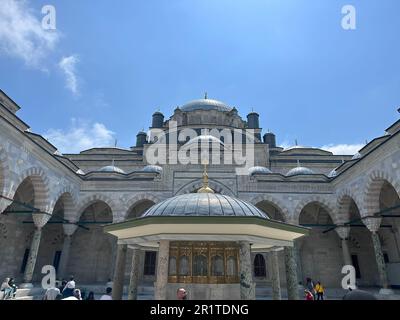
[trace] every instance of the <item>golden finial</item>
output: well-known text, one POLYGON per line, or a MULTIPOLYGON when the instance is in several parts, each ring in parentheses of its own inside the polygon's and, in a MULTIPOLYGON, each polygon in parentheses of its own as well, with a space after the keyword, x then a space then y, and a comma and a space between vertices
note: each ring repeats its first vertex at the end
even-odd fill
POLYGON ((199 193, 214 193, 214 191, 209 187, 208 182, 207 165, 207 161, 203 161, 204 166, 203 177, 203 187, 202 187, 196 192, 199 193))

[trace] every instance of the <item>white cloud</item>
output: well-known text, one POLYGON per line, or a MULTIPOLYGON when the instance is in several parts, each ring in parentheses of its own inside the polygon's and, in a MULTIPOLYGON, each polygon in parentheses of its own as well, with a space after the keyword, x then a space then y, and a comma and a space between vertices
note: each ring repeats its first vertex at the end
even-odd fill
POLYGON ((73 56, 63 57, 61 60, 58 65, 59 67, 63 72, 65 76, 66 80, 66 88, 70 90, 75 96, 79 94, 78 85, 78 80, 76 74, 76 65, 79 61, 78 57, 75 55, 71 55, 73 56))
POLYGON ((43 136, 47 139, 63 153, 77 153, 81 151, 95 147, 108 147, 114 145, 114 132, 106 128, 104 124, 98 123, 92 123, 77 119, 71 119, 71 125, 67 130, 57 129, 49 129, 43 136))
POLYGON ((364 144, 341 144, 333 145, 335 144, 330 144, 328 145, 322 146, 321 149, 329 151, 336 155, 353 155, 357 153, 361 148, 365 146, 364 144))
POLYGON ((6 54, 23 60, 27 66, 43 69, 42 62, 54 48, 60 37, 60 33, 55 30, 43 30, 41 22, 42 15, 40 11, 33 13, 31 8, 29 8, 28 2, 24 0, 19 1, 13 0, 0 0, 0 54, 6 54))

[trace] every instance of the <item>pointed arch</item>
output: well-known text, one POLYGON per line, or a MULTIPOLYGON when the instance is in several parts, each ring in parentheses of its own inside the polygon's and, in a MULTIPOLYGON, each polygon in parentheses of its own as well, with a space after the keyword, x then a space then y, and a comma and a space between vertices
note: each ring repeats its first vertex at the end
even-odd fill
POLYGON ((77 213, 77 220, 79 220, 80 219, 82 215, 84 210, 91 205, 97 202, 102 202, 108 205, 111 210, 112 215, 114 219, 122 210, 117 209, 119 208, 111 198, 106 195, 102 194, 94 194, 87 196, 79 201, 77 213))
POLYGON ((332 221, 336 221, 337 220, 336 215, 336 210, 334 205, 327 199, 319 195, 311 195, 301 200, 296 207, 294 213, 293 219, 295 219, 299 222, 301 213, 306 206, 312 203, 316 203, 326 210, 332 221))
POLYGON ((282 201, 268 194, 261 194, 263 195, 258 195, 251 199, 250 202, 251 203, 256 206, 259 203, 264 201, 268 202, 279 210, 285 222, 289 220, 289 211, 282 201))
POLYGON ((20 174, 16 182, 12 185, 9 197, 13 199, 18 188, 21 184, 23 182, 28 178, 30 179, 34 188, 35 195, 34 200, 34 206, 39 209, 45 212, 49 213, 50 206, 49 191, 49 187, 50 183, 45 173, 42 168, 36 167, 31 167, 20 174))
POLYGON ((394 179, 388 172, 380 170, 375 170, 368 176, 367 180, 364 193, 364 202, 363 200, 364 206, 362 212, 362 214, 367 216, 372 215, 380 211, 379 200, 381 190, 385 182, 391 185, 395 190, 398 196, 400 197, 400 183, 394 180, 394 179))
POLYGON ((342 224, 346 222, 350 221, 350 208, 353 200, 360 213, 361 206, 360 205, 360 201, 358 200, 358 196, 349 188, 347 188, 342 190, 337 193, 337 217, 336 221, 338 224, 342 224))

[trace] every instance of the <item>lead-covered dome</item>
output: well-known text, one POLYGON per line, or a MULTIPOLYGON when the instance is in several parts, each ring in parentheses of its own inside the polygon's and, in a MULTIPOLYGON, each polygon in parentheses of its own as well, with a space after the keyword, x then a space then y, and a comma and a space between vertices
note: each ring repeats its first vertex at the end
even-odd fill
POLYGON ((197 99, 199 100, 194 100, 187 103, 183 105, 180 109, 185 112, 193 111, 198 110, 212 110, 223 111, 227 112, 232 110, 233 109, 226 104, 220 101, 212 99, 197 99))
POLYGON ((314 172, 310 169, 306 167, 302 167, 301 166, 294 168, 289 171, 286 175, 287 176, 301 175, 305 175, 314 174, 314 172))
POLYGON ((155 216, 237 216, 260 217, 260 218, 269 219, 267 215, 253 205, 242 200, 224 195, 212 193, 190 193, 173 197, 159 203, 153 206, 144 213, 142 217, 155 216))
POLYGON ((125 171, 115 166, 111 165, 110 166, 106 166, 101 168, 100 170, 99 168, 99 171, 104 172, 112 172, 125 174, 125 171))
POLYGON ((257 174, 271 174, 272 172, 271 170, 265 167, 261 166, 255 166, 248 169, 248 172, 250 176, 257 174))
POLYGON ((161 174, 163 170, 162 167, 155 165, 149 165, 145 166, 142 170, 144 172, 158 173, 161 174))

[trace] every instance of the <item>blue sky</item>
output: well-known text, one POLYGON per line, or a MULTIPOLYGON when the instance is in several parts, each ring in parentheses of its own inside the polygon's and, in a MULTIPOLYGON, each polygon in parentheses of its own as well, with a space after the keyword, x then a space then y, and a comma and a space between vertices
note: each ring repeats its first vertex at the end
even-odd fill
POLYGON ((277 135, 278 144, 293 145, 296 138, 301 145, 321 147, 329 145, 336 146, 335 152, 352 152, 366 141, 382 134, 399 116, 396 110, 400 103, 400 18, 400 2, 396 0, 343 1, 337 0, 262 0, 258 1, 212 0, 118 0, 46 0, 24 1, 0 0, 0 88, 22 107, 18 115, 31 126, 32 131, 45 135, 63 152, 73 152, 93 146, 112 145, 117 138, 119 147, 134 146, 136 133, 150 125, 152 113, 159 108, 168 118, 176 106, 205 95, 237 107, 244 118, 252 108, 260 114, 260 123, 265 130, 269 129, 277 135), (56 31, 41 30, 42 6, 52 4, 56 10, 56 31), (356 10, 356 30, 344 30, 341 25, 343 5, 352 4, 356 10))

